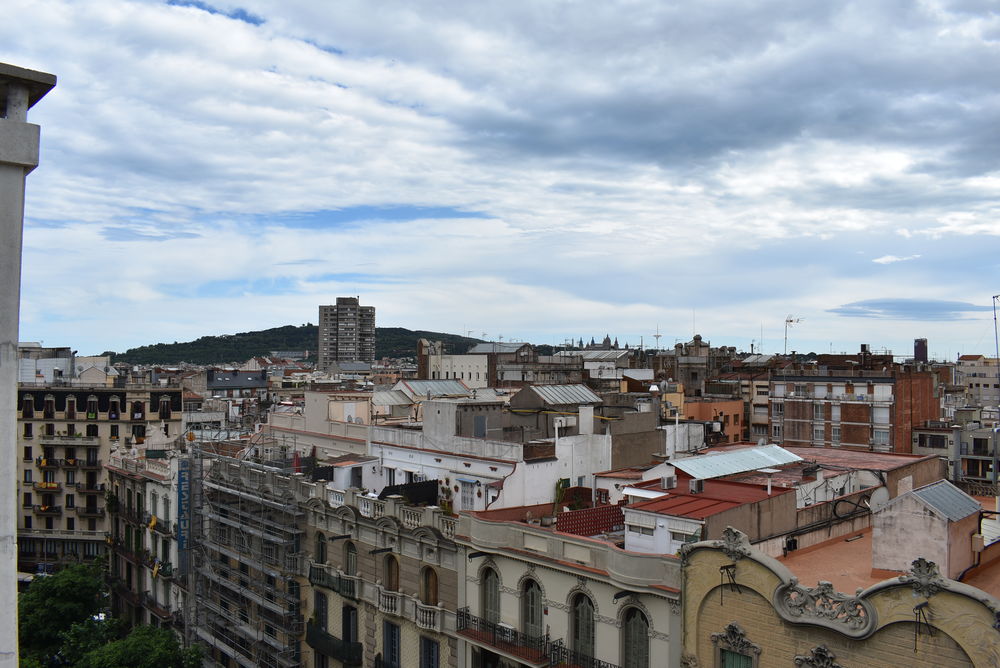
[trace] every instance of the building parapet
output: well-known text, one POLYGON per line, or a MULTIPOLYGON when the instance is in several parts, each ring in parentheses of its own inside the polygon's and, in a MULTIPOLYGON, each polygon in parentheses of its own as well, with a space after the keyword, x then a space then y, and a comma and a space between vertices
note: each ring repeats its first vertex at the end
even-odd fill
POLYGON ((671 555, 629 552, 607 541, 561 533, 548 528, 508 521, 494 521, 471 515, 461 515, 459 521, 460 541, 475 550, 495 550, 499 552, 511 549, 535 554, 539 558, 567 564, 567 569, 572 570, 573 564, 605 571, 613 580, 625 586, 636 587, 664 586, 677 590, 680 586, 680 561, 671 555))
POLYGON ((422 431, 418 431, 372 426, 371 441, 383 445, 394 445, 422 449, 429 449, 449 452, 462 455, 513 461, 522 461, 522 445, 518 443, 455 436, 450 438, 445 442, 428 444, 422 431))

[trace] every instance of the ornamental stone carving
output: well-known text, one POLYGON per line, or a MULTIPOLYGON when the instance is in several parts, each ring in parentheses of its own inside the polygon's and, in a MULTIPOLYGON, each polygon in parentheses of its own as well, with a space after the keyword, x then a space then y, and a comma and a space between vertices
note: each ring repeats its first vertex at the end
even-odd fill
POLYGON ((733 561, 737 561, 751 554, 751 549, 750 542, 746 534, 730 526, 725 528, 722 533, 721 547, 725 554, 733 561))
POLYGON ((744 630, 735 621, 728 624, 723 632, 710 634, 713 645, 719 648, 754 657, 758 657, 761 651, 760 646, 752 642, 748 639, 744 630))
POLYGON ((804 666, 810 668, 843 668, 840 664, 836 663, 834 654, 823 644, 812 649, 810 655, 798 655, 794 657, 794 662, 796 666, 804 666))
POLYGON ((874 630, 876 622, 876 614, 872 605, 859 597, 843 594, 836 591, 830 582, 820 582, 814 589, 799 585, 797 579, 792 578, 789 582, 780 586, 776 589, 773 602, 776 608, 785 618, 797 623, 810 623, 836 630, 851 637, 862 637, 874 630))
POLYGON ((700 664, 698 658, 694 655, 687 653, 683 653, 681 659, 680 664, 681 668, 700 668, 700 664))
POLYGON ((914 591, 925 598, 929 598, 947 586, 941 575, 937 564, 920 557, 912 562, 911 572, 898 578, 901 583, 910 583, 914 591))

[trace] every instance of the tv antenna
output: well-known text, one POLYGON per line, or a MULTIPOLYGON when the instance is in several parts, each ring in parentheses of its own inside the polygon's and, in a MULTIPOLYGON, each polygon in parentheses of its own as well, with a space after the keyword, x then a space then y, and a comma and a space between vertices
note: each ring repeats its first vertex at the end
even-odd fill
POLYGON ((786 318, 784 322, 784 355, 787 356, 787 349, 788 327, 792 325, 800 323, 803 320, 800 318, 794 318, 790 313, 786 318))
POLYGON ((660 333, 658 324, 657 323, 656 332, 653 336, 656 341, 656 349, 659 350, 659 342, 662 335, 660 333))

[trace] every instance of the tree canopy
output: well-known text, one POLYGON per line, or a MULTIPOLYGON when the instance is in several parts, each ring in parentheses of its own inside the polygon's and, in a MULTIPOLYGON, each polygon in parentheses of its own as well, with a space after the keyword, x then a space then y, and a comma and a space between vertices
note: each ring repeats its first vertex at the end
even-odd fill
POLYGON ((87 653, 74 664, 77 668, 197 668, 201 663, 201 651, 197 648, 182 649, 176 637, 170 630, 149 626, 136 626, 127 637, 103 645, 87 653))
POLYGON ((103 586, 99 569, 95 566, 81 564, 68 567, 51 576, 37 577, 26 592, 19 595, 18 604, 19 642, 22 652, 46 657, 61 645, 61 633, 69 630, 73 624, 93 618, 104 606, 103 586))

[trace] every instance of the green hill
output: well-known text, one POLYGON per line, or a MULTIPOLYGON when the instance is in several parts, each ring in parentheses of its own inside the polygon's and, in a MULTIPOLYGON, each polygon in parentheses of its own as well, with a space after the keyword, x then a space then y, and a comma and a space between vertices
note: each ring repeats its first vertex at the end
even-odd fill
MULTIPOLYGON (((113 362, 125 362, 133 364, 176 364, 182 362, 197 364, 217 364, 241 362, 255 356, 266 355, 273 351, 310 351, 310 360, 315 358, 318 341, 318 327, 312 323, 299 326, 291 325, 258 331, 216 336, 205 336, 190 342, 159 343, 130 349, 122 353, 107 351, 101 354, 113 356, 113 362)), ((463 353, 480 340, 451 334, 401 328, 376 328, 376 358, 389 357, 415 357, 417 341, 421 338, 444 341, 448 350, 457 353, 463 353)))

